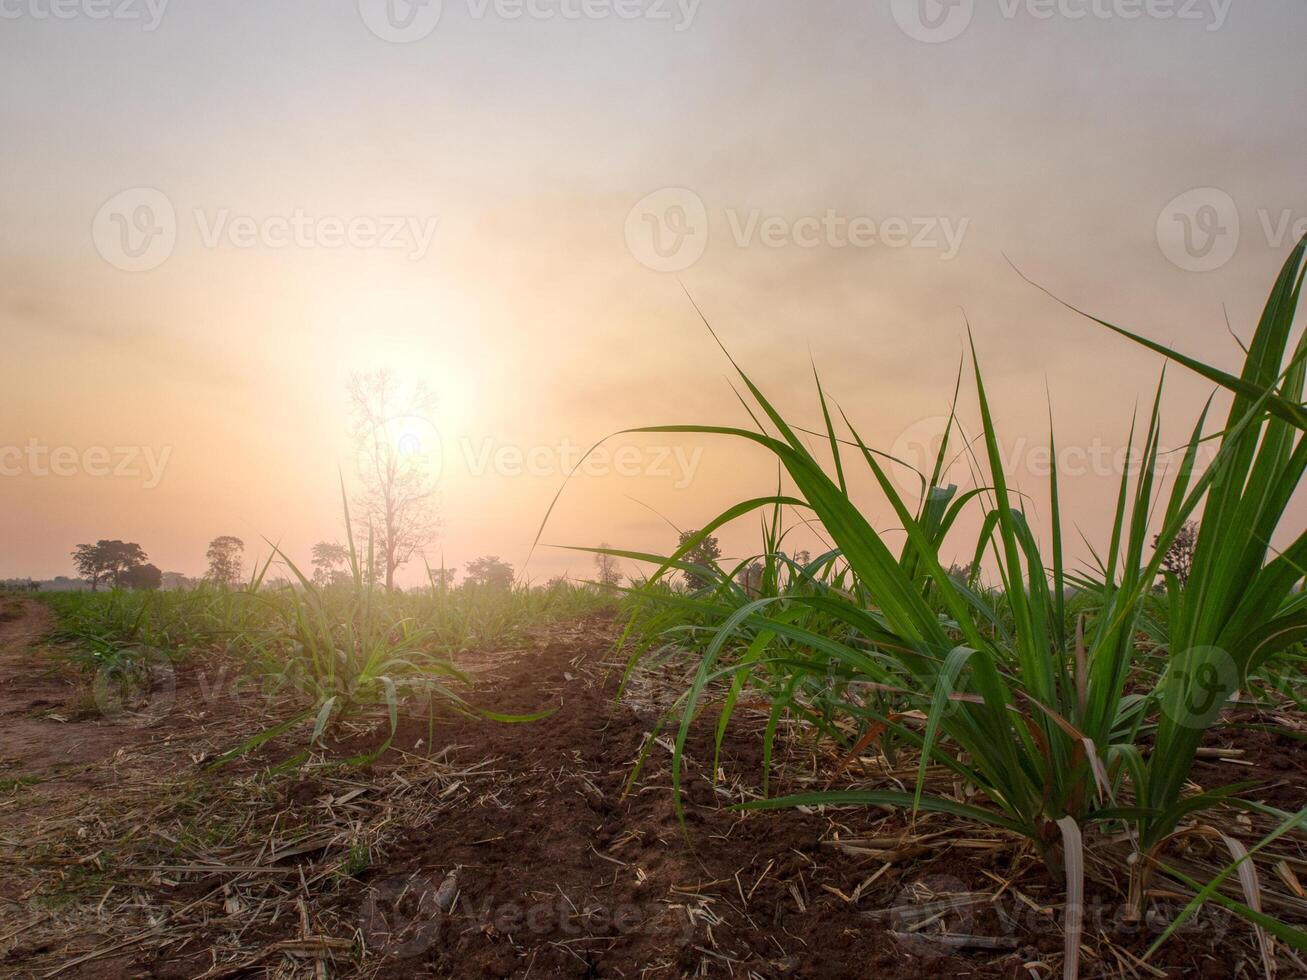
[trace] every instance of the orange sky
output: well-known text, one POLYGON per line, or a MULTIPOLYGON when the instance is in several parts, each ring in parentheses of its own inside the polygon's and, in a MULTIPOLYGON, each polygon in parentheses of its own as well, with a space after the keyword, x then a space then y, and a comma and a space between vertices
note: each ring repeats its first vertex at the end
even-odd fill
MULTIPOLYGON (((1294 124, 1307 90, 1298 48, 1307 20, 1301 3, 1198 4, 1199 19, 1118 16, 1126 5, 1063 3, 1046 19, 1025 4, 977 5, 955 38, 917 40, 903 3, 738 1, 624 6, 633 16, 566 17, 578 5, 541 0, 520 18, 502 4, 445 1, 430 33, 397 44, 369 1, 199 4, 135 4, 141 18, 41 17, 49 5, 22 0, 0 22, 0 126, 6 145, 0 195, 0 541, 0 576, 71 574, 68 551, 100 536, 138 540, 160 568, 198 574, 212 536, 278 540, 297 559, 317 540, 341 536, 337 474, 353 467, 344 386, 351 371, 385 366, 438 394, 428 439, 440 443, 439 534, 427 553, 455 565, 492 553, 520 566, 574 448, 632 424, 745 422, 720 355, 684 294, 689 290, 736 357, 799 423, 819 423, 808 358, 867 438, 881 447, 921 445, 947 404, 970 320, 1018 482, 1042 504, 1047 389, 1064 449, 1088 463, 1064 480, 1065 509, 1092 540, 1110 521, 1111 451, 1123 445, 1136 399, 1148 400, 1161 363, 1063 309, 1019 278, 1007 260, 1069 301, 1228 367, 1239 361, 1222 312, 1245 338, 1307 208, 1301 179, 1307 130, 1294 124)), ((611 458, 571 483, 545 536, 551 542, 666 550, 676 526, 695 527, 729 503, 774 488, 774 464, 731 442, 640 437, 615 441, 611 458)), ((1184 437, 1208 386, 1173 370, 1166 405, 1168 438, 1184 437)), ((585 557, 543 549, 526 571, 533 579, 589 570, 585 557)), ((753 550, 752 522, 724 540, 730 555, 753 550)), ((975 423, 975 393, 964 385, 963 416, 975 423)))

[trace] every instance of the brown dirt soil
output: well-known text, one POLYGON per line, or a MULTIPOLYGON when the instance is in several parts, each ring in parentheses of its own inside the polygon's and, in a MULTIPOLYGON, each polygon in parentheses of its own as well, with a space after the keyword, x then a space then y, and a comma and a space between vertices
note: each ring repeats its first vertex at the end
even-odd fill
MULTIPOLYGON (((122 781, 120 762, 142 752, 169 758, 163 769, 199 752, 214 753, 226 741, 221 738, 207 746, 190 743, 179 734, 202 739, 208 730, 200 723, 225 707, 231 693, 222 686, 236 669, 232 664, 189 665, 163 671, 161 684, 156 677, 153 709, 160 717, 130 712, 94 688, 68 660, 42 642, 55 628, 50 610, 37 600, 0 598, 0 786, 39 786, 41 796, 76 796, 104 790, 122 781)), ((14 807, 0 805, 0 830, 14 807)))
MULTIPOLYGON (((1022 841, 940 819, 878 810, 738 812, 730 805, 758 797, 762 712, 741 711, 726 738, 717 781, 708 780, 713 711, 690 734, 684 825, 676 817, 669 782, 669 733, 656 740, 638 780, 623 792, 660 713, 614 700, 621 666, 612 650, 613 624, 602 617, 542 630, 527 649, 466 658, 478 677, 474 703, 506 713, 558 708, 544 723, 498 724, 449 715, 405 717, 389 751, 363 770, 329 761, 383 744, 378 726, 343 733, 328 757, 274 776, 266 768, 303 749, 307 733, 294 730, 215 774, 196 766, 267 722, 246 699, 209 697, 147 729, 43 721, 45 761, 22 763, 39 775, 84 739, 93 747, 78 759, 102 780, 112 737, 122 740, 118 780, 98 783, 103 809, 77 812, 46 784, 18 787, 0 811, 0 837, 15 868, 0 878, 0 975, 29 977, 797 977, 1045 977, 1061 975, 1061 891, 1022 841)), ((1125 923, 1111 868, 1090 874, 1082 976, 1253 977, 1262 973, 1248 927, 1220 912, 1201 912, 1146 968, 1135 964, 1163 925, 1125 923)), ((781 792, 821 788, 833 770, 831 753, 806 738, 788 736, 774 767, 781 792)), ((2 658, 37 656, 19 649, 46 628, 30 603, 2 658)), ((6 687, 0 717, 4 739, 28 724, 11 693, 6 687)), ((1285 747, 1303 788, 1301 742, 1285 747)), ((194 692, 203 683, 183 676, 176 689, 194 692)), ((1281 956, 1281 978, 1297 967, 1281 956)))

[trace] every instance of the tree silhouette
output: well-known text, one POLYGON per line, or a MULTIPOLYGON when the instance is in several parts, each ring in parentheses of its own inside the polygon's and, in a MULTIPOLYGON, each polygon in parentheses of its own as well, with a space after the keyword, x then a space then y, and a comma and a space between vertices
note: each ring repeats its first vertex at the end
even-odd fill
POLYGON ((453 588, 456 574, 457 566, 442 567, 429 569, 429 575, 433 588, 440 592, 446 592, 453 588))
POLYGON ((348 578, 344 570, 349 558, 348 550, 344 546, 337 543, 323 541, 315 544, 312 549, 311 559, 314 569, 313 580, 316 585, 323 586, 338 583, 348 578))
POLYGON ((157 590, 162 586, 163 574, 159 568, 152 564, 147 563, 132 567, 124 574, 123 581, 128 588, 143 590, 157 590))
POLYGON ((737 574, 736 579, 737 583, 751 599, 761 596, 761 585, 766 566, 763 561, 755 560, 740 570, 737 574))
POLYGON ((206 553, 208 564, 207 577, 213 580, 218 585, 230 587, 238 585, 242 579, 242 560, 244 544, 240 538, 228 534, 215 538, 210 544, 206 553))
POLYGON ((507 591, 511 589, 514 578, 514 571, 512 565, 502 561, 496 556, 484 556, 469 562, 465 572, 465 584, 477 588, 483 588, 493 591, 507 591))
MULTIPOLYGON (((613 590, 621 584, 622 574, 616 557, 608 554, 596 553, 593 558, 597 573, 597 580, 602 587, 608 590, 613 590)), ((605 542, 599 546, 604 549, 610 548, 609 544, 605 542)))
POLYGON ((88 544, 81 544, 71 553, 73 562, 79 576, 90 583, 92 591, 98 591, 98 586, 105 573, 97 546, 88 544))
POLYGON ((194 580, 182 573, 174 571, 167 571, 162 573, 161 580, 161 588, 172 590, 177 590, 193 588, 196 584, 194 580))
POLYGON ((80 576, 91 583, 92 591, 97 591, 100 582, 110 581, 113 588, 120 588, 124 581, 124 577, 135 568, 145 564, 149 558, 139 544, 117 540, 102 539, 93 545, 80 543, 72 553, 73 562, 80 576))
MULTIPOLYGON (((715 566, 716 560, 721 554, 717 538, 708 534, 703 540, 682 557, 685 562, 711 568, 715 566)), ((713 583, 714 579, 705 573, 685 570, 683 574, 689 587, 695 590, 703 588, 713 583)), ((697 531, 685 531, 680 534, 679 544, 682 548, 697 531)))
POLYGON ((352 429, 358 456, 358 473, 364 489, 357 500, 372 534, 387 590, 393 589, 395 571, 410 560, 414 553, 434 536, 436 525, 433 512, 434 481, 433 458, 440 448, 426 443, 436 439, 427 419, 433 407, 433 398, 421 384, 406 398, 390 371, 353 374, 347 387, 353 416, 352 429))

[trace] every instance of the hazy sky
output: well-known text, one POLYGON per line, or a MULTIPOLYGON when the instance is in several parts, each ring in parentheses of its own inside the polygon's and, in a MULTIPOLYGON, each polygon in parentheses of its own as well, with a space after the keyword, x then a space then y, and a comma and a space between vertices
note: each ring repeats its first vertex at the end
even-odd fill
MULTIPOLYGON (((576 449, 626 425, 746 422, 727 380, 728 367, 684 294, 688 289, 737 358, 798 422, 818 423, 809 357, 864 436, 885 449, 923 447, 947 409, 969 319, 1017 480, 1042 509, 1047 385, 1064 453, 1066 510, 1091 539, 1102 533, 1134 404, 1150 399, 1161 361, 1070 313, 1020 279, 1008 262, 1070 302, 1229 367, 1240 359, 1224 317, 1246 338, 1294 234, 1307 230, 1304 187, 1307 7, 1299 0, 954 0, 453 0, 412 7, 403 0, 0 0, 0 468, 0 576, 71 574, 68 551, 100 536, 138 540, 161 568, 198 574, 212 536, 278 539, 294 557, 342 533, 336 475, 353 471, 344 386, 351 371, 383 366, 438 393, 437 411, 416 424, 423 451, 440 452, 440 532, 428 555, 455 565, 491 552, 519 565, 576 449)), ((729 441, 623 437, 564 493, 546 540, 666 550, 676 526, 695 527, 729 503, 774 488, 775 464, 729 441)), ((1172 370, 1165 405, 1168 439, 1181 440, 1209 388, 1172 370)), ((533 579, 589 567, 585 558, 545 549, 530 562, 533 579)), ((753 550, 753 524, 724 539, 731 555, 753 550)), ((963 417, 975 422, 974 388, 963 385, 963 417)), ((881 527, 888 509, 859 490, 881 527)))

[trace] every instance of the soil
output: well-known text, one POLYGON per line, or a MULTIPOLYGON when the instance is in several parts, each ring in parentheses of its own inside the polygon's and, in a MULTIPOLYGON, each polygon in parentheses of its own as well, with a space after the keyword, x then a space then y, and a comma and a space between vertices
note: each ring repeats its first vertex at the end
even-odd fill
POLYGON ((124 745, 124 732, 112 725, 69 724, 86 711, 79 696, 85 693, 72 668, 52 657, 39 642, 54 629, 50 609, 37 601, 0 598, 0 733, 0 765, 5 766, 0 787, 9 782, 49 782, 71 792, 91 791, 96 785, 95 765, 111 758, 124 745))
MULTIPOLYGON (((0 837, 21 869, 52 800, 92 791, 150 796, 164 774, 196 782, 188 818, 199 823, 256 819, 222 809, 257 789, 277 832, 349 824, 340 814, 390 786, 386 812, 368 811, 368 843, 346 869, 324 876, 323 844, 285 849, 266 861, 268 875, 241 891, 213 869, 177 867, 145 877, 139 843, 115 857, 113 842, 59 840, 60 868, 91 862, 105 874, 66 900, 82 911, 59 943, 30 920, 56 905, 68 874, 0 888, 0 975, 29 977, 759 977, 1048 977, 1062 973, 1061 890, 1021 841, 964 825, 876 809, 736 811, 732 805, 759 795, 762 712, 743 711, 726 736, 717 780, 710 780, 713 711, 691 729, 682 823, 670 787, 668 732, 647 743, 661 715, 652 703, 615 698, 622 667, 612 648, 616 629, 603 617, 544 630, 520 651, 466 657, 479 676, 474 703, 506 713, 558 709, 542 723, 502 724, 458 716, 404 717, 393 741, 376 761, 343 777, 339 766, 306 767, 272 776, 266 770, 304 745, 292 732, 209 777, 194 764, 236 744, 235 729, 215 731, 217 717, 251 710, 248 704, 213 700, 144 728, 51 718, 78 691, 73 679, 40 669, 51 661, 36 643, 50 625, 40 604, 24 600, 19 617, 0 625, 0 721, 6 764, 42 782, 14 788, 0 807, 0 837), (174 935, 115 922, 107 890, 155 897, 183 927, 174 935), (124 753, 150 761, 113 776, 112 759, 124 753), (439 767, 445 776, 425 784, 422 773, 439 767), (632 784, 632 772, 647 748, 649 758, 632 784)), ((1081 976, 1252 977, 1263 973, 1248 927, 1221 912, 1203 912, 1144 967, 1136 965, 1162 925, 1125 923, 1119 894, 1097 877, 1090 882, 1081 976)), ((820 788, 832 775, 834 760, 816 744, 792 737, 775 763, 773 792, 820 788)), ((1301 741, 1255 761, 1277 784, 1274 799, 1307 787, 1301 741)), ((344 735, 334 746, 336 758, 384 746, 385 726, 344 735)), ((176 855, 155 840, 150 858, 165 869, 176 855)), ((1229 763, 1207 762, 1222 782, 1230 780, 1229 763)), ((1282 953, 1280 977, 1300 975, 1282 953)), ((200 680, 180 677, 178 691, 194 691, 200 680)))

